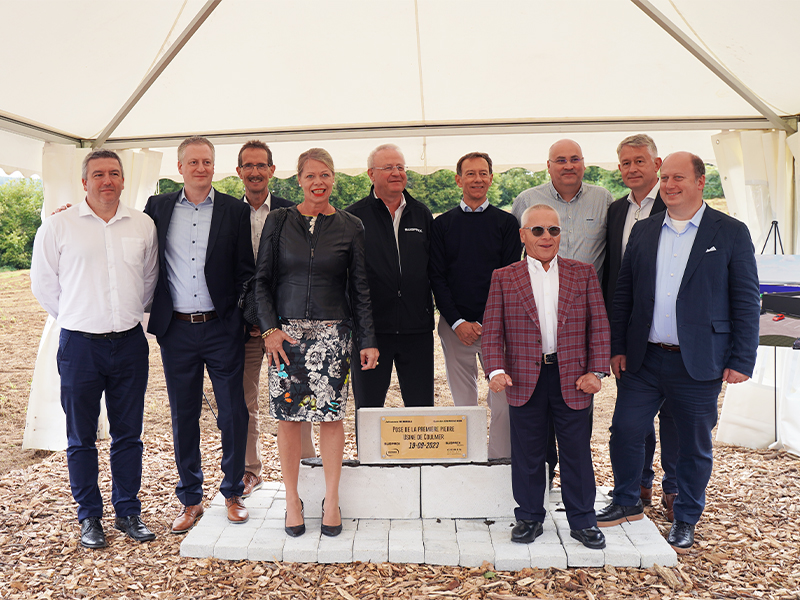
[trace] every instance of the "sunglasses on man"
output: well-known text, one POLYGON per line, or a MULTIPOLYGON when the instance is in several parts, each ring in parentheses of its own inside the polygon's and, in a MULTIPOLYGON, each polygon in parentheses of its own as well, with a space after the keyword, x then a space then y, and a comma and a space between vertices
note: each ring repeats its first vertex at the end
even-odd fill
POLYGON ((532 227, 524 227, 522 228, 530 231, 536 237, 540 237, 544 234, 545 228, 552 237, 559 237, 561 230, 561 228, 557 226, 553 226, 546 228, 539 226, 532 227))

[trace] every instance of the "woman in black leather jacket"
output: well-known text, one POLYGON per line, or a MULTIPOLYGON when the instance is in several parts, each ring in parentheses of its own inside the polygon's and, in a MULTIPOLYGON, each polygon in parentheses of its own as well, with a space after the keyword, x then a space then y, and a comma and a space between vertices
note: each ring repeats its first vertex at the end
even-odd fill
POLYGON ((365 267, 363 226, 358 218, 332 207, 329 202, 334 183, 334 166, 330 156, 324 149, 314 148, 300 155, 298 162, 298 181, 304 192, 304 201, 296 207, 282 208, 270 212, 262 232, 257 261, 255 290, 260 326, 264 339, 269 370, 270 414, 278 420, 278 448, 286 494, 285 530, 290 536, 298 536, 305 532, 303 505, 297 490, 301 448, 301 421, 320 421, 320 448, 326 485, 323 503, 321 533, 334 537, 342 531, 338 491, 344 444, 343 420, 346 410, 350 360, 355 335, 360 349, 360 369, 373 369, 377 363, 378 355, 365 267))

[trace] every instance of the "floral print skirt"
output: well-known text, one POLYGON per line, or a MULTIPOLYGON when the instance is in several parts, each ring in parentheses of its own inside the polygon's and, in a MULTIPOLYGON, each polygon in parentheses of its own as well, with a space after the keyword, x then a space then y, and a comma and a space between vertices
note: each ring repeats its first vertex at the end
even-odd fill
POLYGON ((278 420, 319 422, 341 420, 345 417, 352 346, 352 327, 349 321, 327 321, 304 319, 281 319, 281 329, 300 343, 293 345, 283 343, 290 364, 281 364, 277 369, 273 364, 269 369, 270 415, 278 420))

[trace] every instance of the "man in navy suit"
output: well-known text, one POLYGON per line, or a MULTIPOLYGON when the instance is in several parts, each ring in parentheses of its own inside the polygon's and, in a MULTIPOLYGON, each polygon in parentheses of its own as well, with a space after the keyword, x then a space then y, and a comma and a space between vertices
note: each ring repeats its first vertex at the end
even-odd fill
POLYGON ((248 417, 243 388, 244 343, 248 334, 238 300, 243 284, 254 274, 249 209, 241 200, 215 191, 212 187, 214 168, 214 147, 206 138, 190 136, 178 147, 178 169, 185 181, 182 191, 149 197, 145 210, 155 223, 158 235, 160 270, 147 331, 156 335, 160 346, 171 412, 175 458, 180 480, 175 492, 184 507, 172 525, 172 533, 186 533, 203 514, 203 499, 199 420, 201 415, 204 372, 205 366, 212 382, 218 410, 217 424, 221 432, 223 480, 219 488, 226 500, 228 521, 242 524, 250 518, 242 500, 248 417))
POLYGON ((702 159, 687 152, 677 152, 665 158, 661 170, 661 195, 668 209, 666 215, 655 215, 633 227, 619 276, 613 304, 611 327, 611 368, 619 380, 616 407, 611 426, 610 454, 615 480, 612 503, 597 513, 598 525, 606 527, 643 518, 639 487, 644 457, 644 436, 663 401, 669 404, 678 432, 677 495, 674 505, 674 521, 667 540, 676 551, 685 552, 694 544, 694 529, 704 509, 706 487, 712 471, 713 451, 711 432, 717 421, 717 400, 723 381, 731 384, 745 381, 752 375, 758 342, 759 289, 754 250, 748 229, 743 223, 707 206, 701 199, 706 177, 702 159))
MULTIPOLYGON (((608 211, 606 254, 603 281, 603 291, 607 311, 610 316, 619 271, 632 228, 637 222, 667 210, 660 196, 658 172, 662 164, 654 140, 646 134, 637 134, 625 138, 617 147, 619 162, 618 166, 623 182, 632 191, 611 204, 608 211)), ((661 442, 661 462, 664 473, 662 481, 662 503, 666 510, 667 519, 673 521, 673 504, 678 491, 675 476, 675 464, 677 460, 677 435, 672 417, 667 406, 662 405, 659 415, 659 431, 661 442)), ((645 438, 645 457, 640 486, 640 496, 644 505, 650 505, 652 501, 654 473, 652 466, 656 443, 655 427, 651 427, 645 438)))
MULTIPOLYGON (((257 256, 263 226, 271 209, 294 206, 292 202, 271 194, 269 190, 269 182, 275 171, 272 152, 268 145, 259 140, 250 140, 243 145, 238 154, 238 165, 236 170, 244 185, 245 193, 242 199, 249 207, 251 241, 255 260, 257 256)), ((265 348, 258 326, 252 326, 245 347, 243 382, 245 399, 249 415, 246 447, 243 498, 247 498, 264 484, 260 474, 262 469, 259 422, 259 389, 260 375, 265 348)), ((310 423, 303 423, 303 457, 315 456, 310 423)))

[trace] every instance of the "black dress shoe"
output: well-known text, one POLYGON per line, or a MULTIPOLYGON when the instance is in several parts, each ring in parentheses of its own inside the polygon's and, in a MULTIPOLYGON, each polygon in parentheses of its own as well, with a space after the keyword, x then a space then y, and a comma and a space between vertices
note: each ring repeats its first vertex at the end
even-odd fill
POLYGON ((596 513, 597 523, 598 527, 609 527, 617 525, 624 522, 631 522, 643 519, 643 506, 640 499, 635 506, 624 506, 613 503, 613 502, 596 513))
MULTIPOLYGON (((293 526, 286 526, 286 514, 285 512, 285 531, 289 536, 294 537, 298 537, 304 534, 306 530, 306 527, 304 522, 299 525, 293 526)), ((301 514, 304 519, 304 504, 301 498, 301 514)))
MULTIPOLYGON (((333 537, 337 536, 341 533, 342 529, 341 516, 341 508, 339 508, 340 518, 340 525, 332 526, 321 524, 321 533, 326 536, 333 537)), ((324 497, 322 503, 322 519, 324 519, 325 512, 324 509, 324 497)))
POLYGON ((596 525, 588 528, 577 530, 571 530, 570 535, 573 538, 581 542, 585 547, 593 549, 603 549, 606 545, 606 541, 604 535, 596 525))
POLYGON ((81 526, 81 533, 80 542, 82 546, 93 549, 102 548, 107 546, 107 544, 100 517, 86 517, 80 522, 81 526))
POLYGON ((543 533, 543 526, 541 522, 530 520, 518 520, 511 533, 511 541, 518 543, 531 543, 543 533))
POLYGON ((683 521, 675 520, 673 523, 667 538, 668 543, 679 553, 686 553, 693 546, 694 540, 694 533, 695 525, 683 521))
POLYGON ((116 529, 125 533, 131 538, 136 541, 141 542, 151 541, 155 539, 155 534, 150 531, 142 521, 140 515, 131 515, 127 517, 116 517, 115 524, 116 529))

